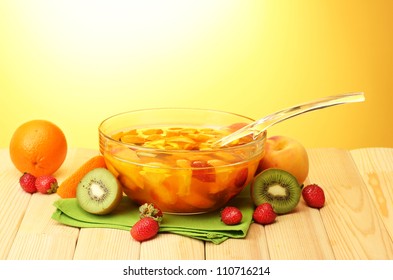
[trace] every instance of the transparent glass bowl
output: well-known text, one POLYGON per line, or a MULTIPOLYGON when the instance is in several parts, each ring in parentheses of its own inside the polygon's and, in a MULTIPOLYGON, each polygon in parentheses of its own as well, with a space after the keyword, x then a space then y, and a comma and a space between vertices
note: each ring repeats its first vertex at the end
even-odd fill
POLYGON ((254 120, 247 117, 227 112, 201 109, 177 108, 160 108, 131 111, 115 115, 104 120, 99 127, 99 141, 100 151, 105 158, 108 169, 118 178, 122 185, 124 193, 131 199, 140 205, 147 202, 156 204, 163 212, 179 214, 194 214, 214 211, 224 206, 247 186, 254 176, 259 163, 263 156, 266 133, 262 133, 256 140, 237 145, 213 149, 208 146, 200 150, 186 145, 187 149, 170 149, 159 145, 143 146, 139 144, 125 143, 123 139, 133 136, 119 137, 132 134, 128 131, 154 131, 161 128, 165 130, 169 128, 180 136, 185 130, 186 137, 196 137, 194 141, 198 141, 197 137, 204 137, 204 133, 208 134, 215 133, 229 133, 242 125, 252 122, 254 120), (189 135, 191 130, 196 130, 197 134, 189 135))

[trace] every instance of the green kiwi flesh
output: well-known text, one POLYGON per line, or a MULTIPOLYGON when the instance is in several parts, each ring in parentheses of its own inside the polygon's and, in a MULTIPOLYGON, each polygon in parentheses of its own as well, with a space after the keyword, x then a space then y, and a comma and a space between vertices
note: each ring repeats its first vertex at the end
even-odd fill
POLYGON ((288 172, 280 169, 271 168, 263 171, 255 176, 251 188, 251 196, 255 205, 257 206, 265 202, 270 203, 277 214, 284 214, 293 210, 298 204, 300 200, 302 187, 294 176, 288 172))
POLYGON ((95 168, 87 173, 78 184, 76 192, 76 198, 81 208, 90 213, 100 215, 104 215, 113 211, 120 203, 123 194, 121 185, 115 176, 110 171, 105 168, 95 168))

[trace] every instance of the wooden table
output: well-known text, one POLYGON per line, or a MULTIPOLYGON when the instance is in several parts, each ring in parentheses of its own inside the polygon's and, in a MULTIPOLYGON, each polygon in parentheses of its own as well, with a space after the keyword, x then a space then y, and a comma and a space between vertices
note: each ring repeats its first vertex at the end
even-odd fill
MULTIPOLYGON (((19 188, 18 179, 21 174, 13 166, 9 158, 8 149, 0 149, 0 259, 18 260, 39 259, 49 260, 86 259, 142 260, 181 259, 206 260, 221 259, 269 259, 274 260, 343 259, 372 259, 382 260, 393 259, 393 148, 368 148, 348 151, 334 148, 308 149, 310 161, 310 171, 307 183, 317 183, 324 187, 327 201, 325 207, 319 210, 307 207, 302 200, 293 213, 279 216, 274 224, 266 226, 252 224, 245 239, 230 239, 219 245, 169 233, 161 233, 155 239, 142 243, 133 240, 128 231, 90 228, 82 229, 65 226, 51 219, 54 209, 53 202, 58 199, 58 195, 27 194, 19 188)), ((60 183, 83 162, 99 152, 97 150, 79 149, 70 149, 64 164, 55 175, 60 183)))

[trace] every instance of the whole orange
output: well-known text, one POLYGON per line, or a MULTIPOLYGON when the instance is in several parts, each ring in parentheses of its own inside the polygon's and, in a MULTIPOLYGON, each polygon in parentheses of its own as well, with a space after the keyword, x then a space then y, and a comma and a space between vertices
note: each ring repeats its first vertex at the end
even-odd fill
POLYGON ((51 122, 44 120, 31 120, 18 127, 11 138, 9 149, 11 160, 17 169, 22 172, 28 172, 36 176, 47 175, 51 175, 60 168, 64 161, 67 153, 67 142, 63 131, 56 125, 51 122))

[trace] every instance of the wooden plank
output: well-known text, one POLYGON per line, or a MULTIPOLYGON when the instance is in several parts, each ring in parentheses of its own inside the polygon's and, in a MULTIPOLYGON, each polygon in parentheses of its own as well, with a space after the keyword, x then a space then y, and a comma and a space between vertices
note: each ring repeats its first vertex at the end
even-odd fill
MULTIPOLYGON (((307 183, 314 182, 324 187, 327 199, 325 207, 320 210, 309 208, 302 201, 293 213, 279 216, 274 224, 266 226, 252 224, 246 239, 230 239, 219 245, 201 241, 173 234, 161 233, 155 239, 141 243, 132 240, 128 231, 109 229, 78 229, 59 224, 50 218, 54 210, 52 203, 57 199, 57 195, 27 194, 20 189, 18 181, 21 174, 13 167, 6 149, 0 149, 0 255, 0 259, 140 259, 148 260, 155 259, 205 259, 368 259, 393 259, 393 217, 392 213, 393 209, 393 149, 372 148, 350 151, 331 149, 309 149, 310 165, 310 173, 307 183)), ((70 149, 64 164, 55 174, 60 182, 82 163, 92 156, 98 154, 98 150, 80 149, 70 149)))
POLYGON ((159 233, 154 239, 141 243, 141 247, 140 258, 142 260, 203 260, 205 257, 204 246, 204 242, 199 240, 179 235, 168 233, 159 233))
POLYGON ((359 149, 351 151, 351 154, 357 166, 370 194, 378 212, 383 222, 385 227, 389 233, 391 239, 393 240, 393 164, 393 149, 385 148, 368 148, 366 149, 359 149))
MULTIPOLYGON (((66 226, 58 223, 50 218, 55 209, 52 203, 59 198, 57 194, 45 195, 37 193, 33 195, 25 194, 31 198, 27 207, 18 231, 7 258, 10 259, 72 259, 79 232, 79 229, 66 226)), ((77 167, 90 156, 98 151, 83 149, 70 149, 67 154, 66 160, 60 169, 54 175, 57 179, 59 183, 71 173, 67 170, 77 167)), ((7 204, 7 209, 12 213, 20 207, 15 200, 7 204)), ((15 173, 10 177, 17 178, 15 173)))
POLYGON ((269 259, 269 255, 264 227, 264 226, 256 224, 252 224, 249 230, 245 239, 229 239, 218 245, 211 243, 207 242, 205 246, 206 256, 206 260, 226 260, 230 259, 243 260, 248 260, 269 259))
POLYGON ((302 199, 296 209, 291 213, 278 216, 275 223, 263 227, 256 224, 252 225, 249 235, 246 240, 229 240, 215 247, 206 243, 206 259, 225 259, 229 257, 231 259, 269 259, 278 260, 282 259, 286 260, 291 259, 334 259, 334 256, 329 239, 325 230, 322 219, 318 210, 307 207, 302 199))
POLYGON ((135 260, 139 259, 140 251, 140 243, 132 239, 129 231, 104 228, 82 228, 80 232, 77 245, 75 252, 74 259, 79 260, 135 260))
POLYGON ((20 186, 18 181, 21 174, 13 165, 10 159, 8 149, 1 149, 0 154, 0 199, 0 260, 6 259, 8 255, 13 243, 21 222, 26 211, 31 195, 23 191, 20 186))
POLYGON ((320 184, 324 188, 326 196, 326 205, 320 211, 321 216, 333 250, 336 259, 393 259, 393 244, 386 229, 370 196, 365 183, 360 175, 358 170, 349 151, 332 148, 327 149, 313 149, 309 150, 310 165, 310 173, 309 178, 311 182, 320 184))
POLYGON ((334 255, 332 251, 330 243, 318 210, 307 207, 302 200, 301 200, 293 212, 283 215, 278 216, 275 223, 265 227, 266 235, 270 257, 273 260, 313 260, 334 259, 334 255))
POLYGON ((55 209, 52 205, 54 201, 59 197, 55 194, 47 195, 36 193, 32 197, 28 206, 26 212, 19 229, 8 256, 8 259, 72 259, 79 230, 75 228, 64 226, 51 219, 51 216, 55 209))

